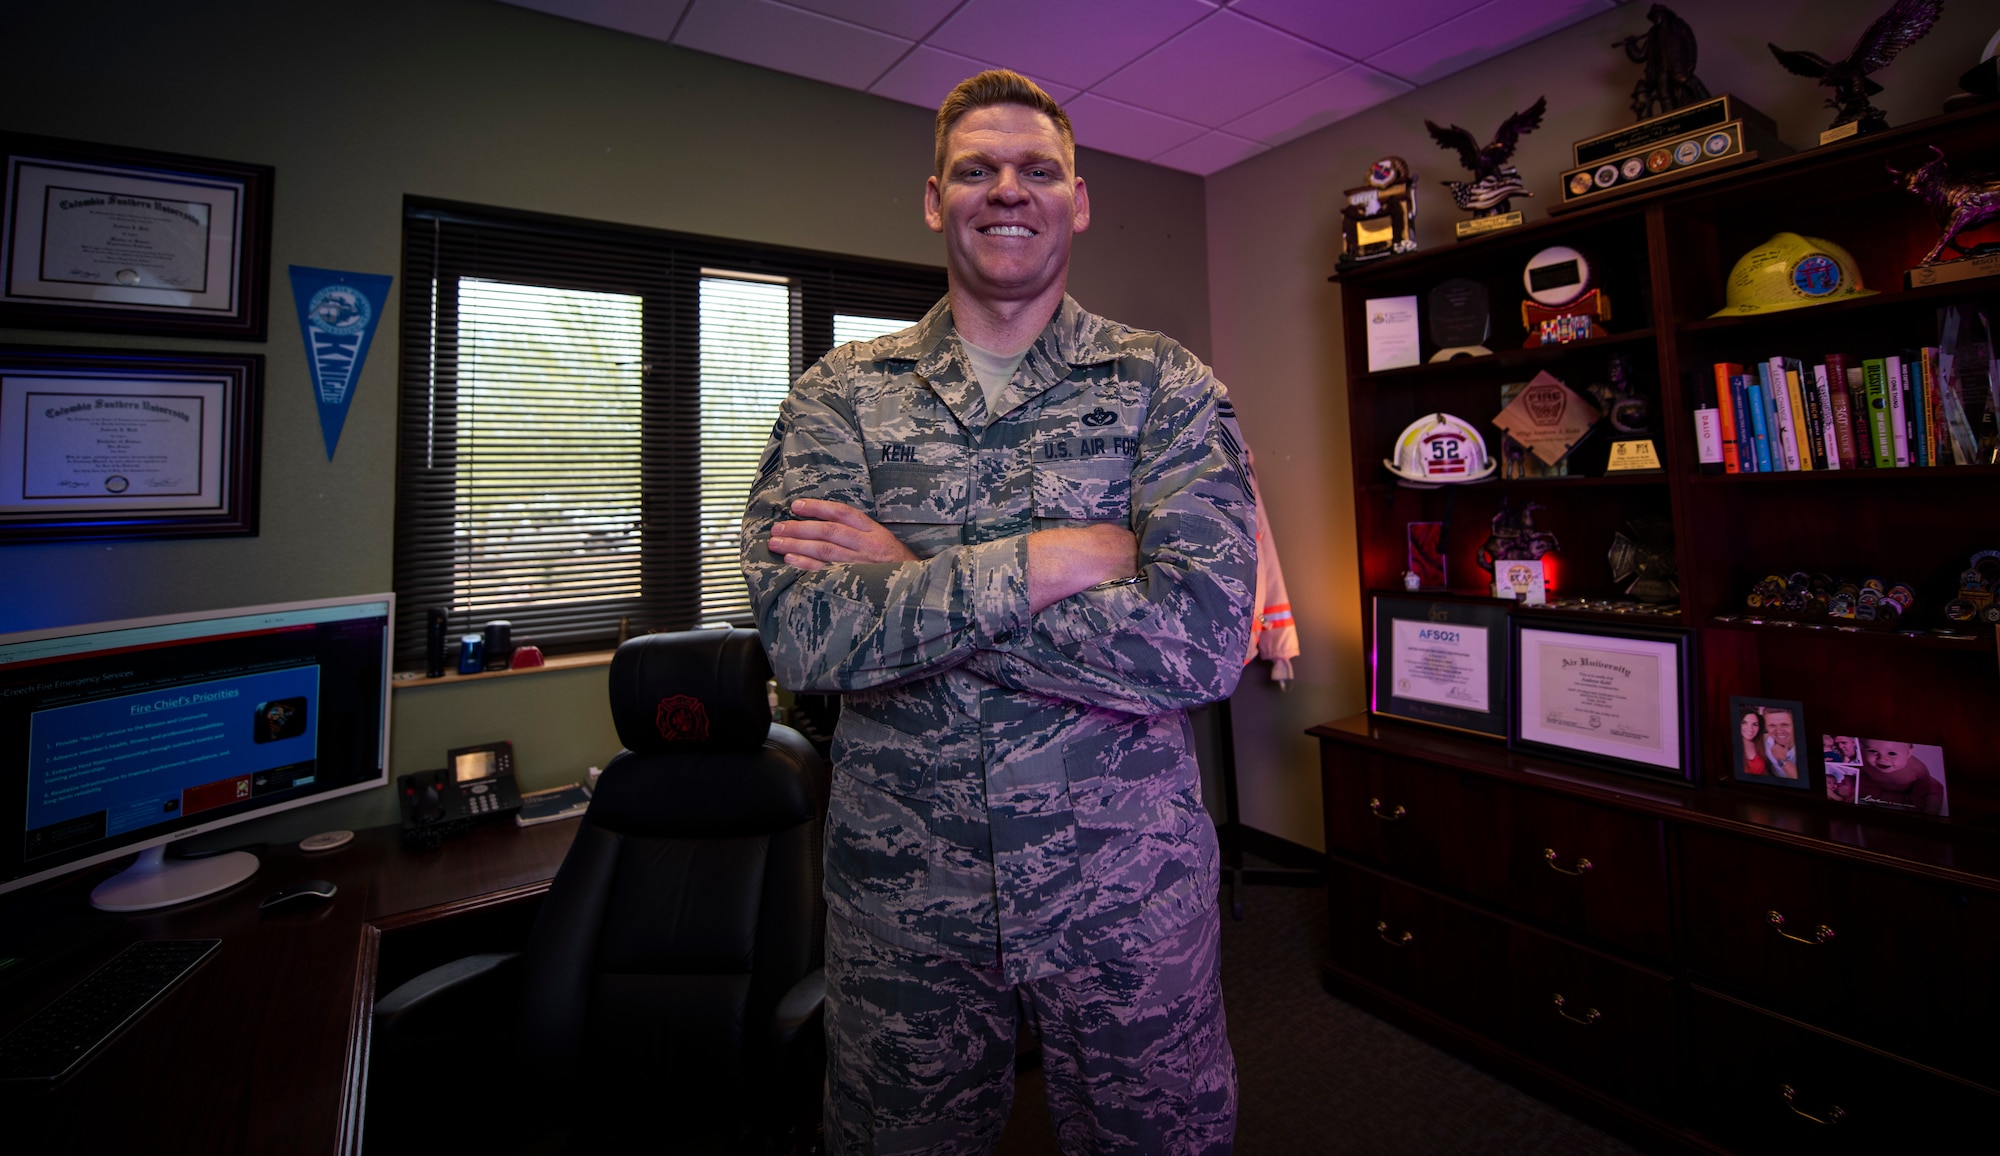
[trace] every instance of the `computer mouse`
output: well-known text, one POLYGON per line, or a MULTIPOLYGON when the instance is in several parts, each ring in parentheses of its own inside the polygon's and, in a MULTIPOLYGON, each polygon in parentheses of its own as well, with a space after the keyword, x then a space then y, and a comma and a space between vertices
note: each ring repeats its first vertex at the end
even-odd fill
POLYGON ((270 909, 275 907, 304 905, 321 902, 332 898, 337 892, 337 887, 332 881, 314 880, 301 883, 275 893, 260 903, 260 909, 270 909))

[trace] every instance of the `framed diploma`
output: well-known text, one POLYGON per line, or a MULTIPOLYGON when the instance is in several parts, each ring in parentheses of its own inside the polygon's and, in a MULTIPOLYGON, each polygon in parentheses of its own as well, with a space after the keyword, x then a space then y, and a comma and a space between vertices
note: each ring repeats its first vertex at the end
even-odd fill
POLYGON ((273 169, 259 166, 0 132, 5 167, 4 215, 0 215, 0 324, 19 327, 188 335, 264 341, 266 334, 273 169))
POLYGON ((1532 623, 1513 620, 1513 724, 1509 744, 1517 749, 1544 752, 1617 769, 1682 780, 1689 779, 1694 756, 1692 663, 1689 632, 1582 623, 1551 624, 1539 617, 1532 623))
POLYGON ((18 541, 256 535, 263 356, 188 353, 0 347, 0 544, 18 541))
POLYGON ((1371 710, 1376 714, 1498 738, 1507 738, 1509 711, 1508 655, 1511 642, 1508 626, 1509 602, 1491 599, 1433 599, 1380 594, 1374 597, 1374 649, 1371 659, 1371 710))

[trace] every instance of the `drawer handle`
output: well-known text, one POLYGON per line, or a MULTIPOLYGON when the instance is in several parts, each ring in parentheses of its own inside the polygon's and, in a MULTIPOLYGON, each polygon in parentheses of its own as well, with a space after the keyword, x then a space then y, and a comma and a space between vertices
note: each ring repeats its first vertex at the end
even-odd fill
POLYGON ((1374 816, 1384 821, 1397 821, 1407 816, 1407 809, 1399 803, 1386 813, 1382 808, 1382 801, 1378 798, 1370 798, 1369 807, 1374 816))
POLYGON ((1565 867, 1557 862, 1558 854, 1554 848, 1546 848, 1543 857, 1548 866, 1553 870, 1566 875, 1581 876, 1593 869, 1593 865, 1589 859, 1584 857, 1577 858, 1574 869, 1565 867))
POLYGON ((1391 946, 1402 947, 1409 945, 1413 940, 1413 934, 1407 930, 1402 932, 1399 937, 1392 938, 1388 931, 1388 924, 1384 921, 1378 921, 1375 929, 1380 939, 1391 946))
POLYGON ((1595 1008, 1589 1008, 1581 1018, 1567 1011, 1565 997, 1560 993, 1555 993, 1553 997, 1553 1003, 1559 1014, 1569 1021, 1585 1026, 1593 1025, 1601 1019, 1601 1012, 1595 1008))
POLYGON ((1784 930, 1785 918, 1779 911, 1772 910, 1767 912, 1768 923, 1779 936, 1786 939, 1811 946, 1825 945, 1835 938, 1834 930, 1825 925, 1819 925, 1811 938, 1794 935, 1784 930))
POLYGON ((1796 1091, 1789 1085, 1782 1085, 1782 1096, 1787 1107, 1796 1115, 1818 1124, 1831 1125, 1840 1123, 1847 1113, 1837 1105, 1829 1105, 1823 1117, 1813 1115, 1800 1109, 1795 1102, 1796 1091))

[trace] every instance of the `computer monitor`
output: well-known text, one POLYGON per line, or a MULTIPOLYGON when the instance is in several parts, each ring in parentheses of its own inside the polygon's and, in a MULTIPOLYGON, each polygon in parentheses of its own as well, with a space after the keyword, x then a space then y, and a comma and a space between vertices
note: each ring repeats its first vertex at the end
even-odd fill
POLYGON ((139 862, 94 890, 92 904, 110 911, 141 910, 178 903, 230 887, 256 871, 256 857, 242 852, 179 861, 164 858, 165 844, 271 814, 381 786, 387 782, 393 594, 377 594, 118 621, 0 636, 0 894, 139 850, 139 862))

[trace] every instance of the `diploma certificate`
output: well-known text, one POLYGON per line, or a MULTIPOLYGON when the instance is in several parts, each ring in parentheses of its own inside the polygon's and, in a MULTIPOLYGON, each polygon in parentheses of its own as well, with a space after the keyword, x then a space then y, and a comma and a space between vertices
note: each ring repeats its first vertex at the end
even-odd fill
POLYGON ((1524 629, 1520 630, 1520 737, 1582 752, 1663 767, 1680 767, 1680 709, 1676 651, 1671 643, 1571 632, 1524 629))
POLYGON ((1487 629, 1463 624, 1395 619, 1393 623, 1391 658, 1391 689, 1393 696, 1475 711, 1490 710, 1487 629))
POLYGON ((5 259, 5 300, 121 308, 159 308, 181 312, 225 314, 236 309, 236 266, 242 221, 241 184, 67 162, 15 159, 9 174, 8 232, 5 259))
POLYGON ((219 510, 226 500, 221 451, 229 388, 227 381, 185 377, 151 380, 111 376, 50 378, 27 374, 0 376, 0 460, 9 467, 0 473, 0 515, 31 512, 168 510, 187 513, 219 510))

